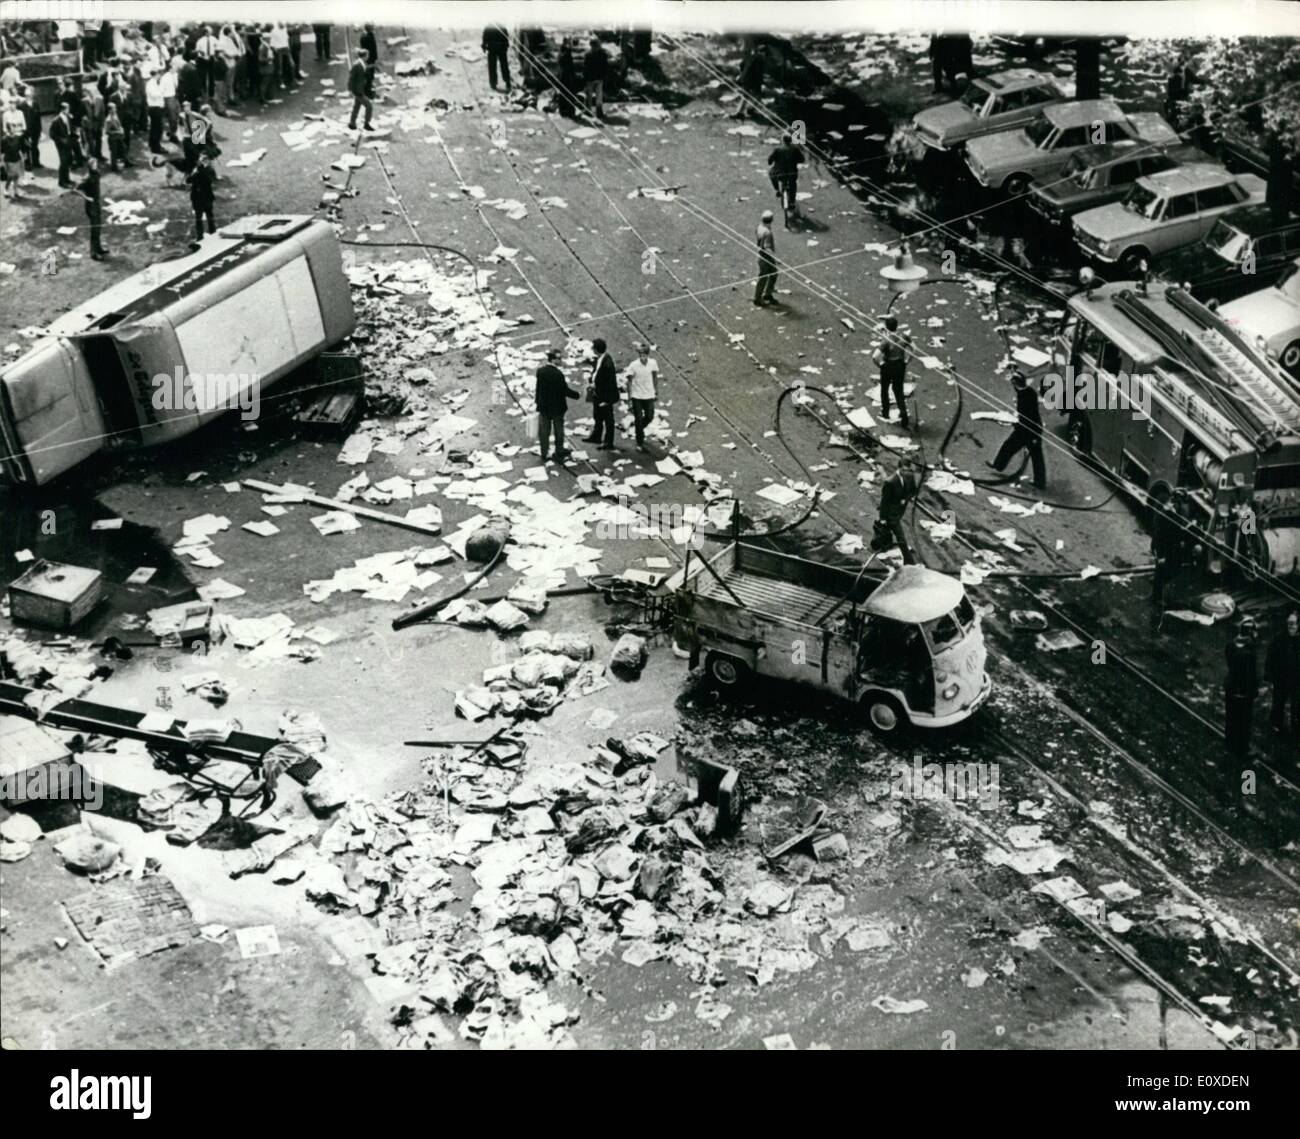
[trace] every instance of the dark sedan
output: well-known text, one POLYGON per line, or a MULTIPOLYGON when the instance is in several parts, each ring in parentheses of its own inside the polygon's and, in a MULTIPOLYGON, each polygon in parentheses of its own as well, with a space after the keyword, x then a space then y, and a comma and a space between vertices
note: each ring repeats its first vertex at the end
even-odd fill
POLYGON ((1195 147, 1185 146, 1153 152, 1151 147, 1129 142, 1089 146, 1072 157, 1061 175, 1034 182, 1027 200, 1030 208, 1050 225, 1064 227, 1064 232, 1069 233, 1069 220, 1076 213, 1122 199, 1138 177, 1167 170, 1182 163, 1213 161, 1195 147))
POLYGON ((1255 205, 1236 210, 1221 218, 1201 242, 1158 258, 1153 268, 1158 275, 1170 281, 1187 284, 1195 298, 1202 300, 1228 301, 1259 290, 1275 279, 1300 253, 1300 216, 1265 205, 1255 205))

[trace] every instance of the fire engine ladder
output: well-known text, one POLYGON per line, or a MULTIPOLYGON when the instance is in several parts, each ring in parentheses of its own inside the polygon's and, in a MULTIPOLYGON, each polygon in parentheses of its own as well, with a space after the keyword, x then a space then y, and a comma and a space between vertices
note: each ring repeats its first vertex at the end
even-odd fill
POLYGON ((1293 431, 1300 431, 1300 407, 1275 385, 1256 367, 1217 329, 1208 328, 1203 330, 1199 339, 1201 345, 1249 396, 1270 426, 1280 425, 1293 431))
POLYGON ((1263 422, 1250 423, 1243 414, 1243 400, 1221 383, 1215 382, 1214 376, 1228 374, 1222 364, 1202 345, 1185 337, 1165 319, 1128 289, 1116 296, 1115 304, 1118 309, 1166 349, 1171 358, 1200 376, 1205 382, 1204 395, 1225 418, 1248 438, 1256 436, 1262 427, 1272 426, 1274 416, 1251 404, 1252 417, 1263 422))
POLYGON ((1171 290, 1167 297, 1170 303, 1203 327, 1197 343, 1223 372, 1229 375, 1248 396, 1260 411, 1268 426, 1281 426, 1295 432, 1300 431, 1300 405, 1289 390, 1235 342, 1236 338, 1226 333, 1215 316, 1180 290, 1171 290))

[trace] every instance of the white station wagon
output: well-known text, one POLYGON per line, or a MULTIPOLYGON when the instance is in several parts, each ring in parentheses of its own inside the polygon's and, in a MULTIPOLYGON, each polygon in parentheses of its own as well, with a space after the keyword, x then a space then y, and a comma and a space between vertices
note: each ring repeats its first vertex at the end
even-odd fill
POLYGON ((1253 174, 1232 174, 1219 164, 1195 163, 1139 178, 1123 202, 1107 204, 1075 215, 1074 228, 1075 240, 1085 256, 1106 265, 1118 264, 1125 276, 1136 276, 1141 261, 1149 262, 1155 256, 1199 241, 1222 215, 1241 206, 1265 201, 1266 183, 1253 174))

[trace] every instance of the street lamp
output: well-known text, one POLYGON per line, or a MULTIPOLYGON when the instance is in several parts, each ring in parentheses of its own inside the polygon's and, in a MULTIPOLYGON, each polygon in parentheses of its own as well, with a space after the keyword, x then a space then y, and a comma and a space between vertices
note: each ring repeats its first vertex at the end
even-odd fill
POLYGON ((899 251, 892 264, 881 269, 879 274, 888 281, 890 291, 896 295, 902 295, 916 290, 928 273, 925 268, 914 263, 909 244, 905 239, 900 245, 899 251))

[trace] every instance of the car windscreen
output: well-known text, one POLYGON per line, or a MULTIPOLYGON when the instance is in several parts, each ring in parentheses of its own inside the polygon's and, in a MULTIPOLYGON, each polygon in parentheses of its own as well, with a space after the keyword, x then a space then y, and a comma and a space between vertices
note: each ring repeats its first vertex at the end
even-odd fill
POLYGON ((1235 264, 1243 259, 1250 246, 1250 240, 1248 236, 1225 221, 1219 220, 1206 238, 1207 246, 1226 261, 1235 264))
POLYGON ((1026 134, 1036 147, 1041 147, 1045 141, 1053 132, 1055 128, 1049 120, 1043 118, 1031 124, 1025 128, 1026 134))
POLYGON ((989 90, 976 84, 971 84, 960 98, 961 104, 977 114, 981 112, 988 101, 990 94, 989 90))
POLYGON ((1124 202, 1124 208, 1134 213, 1147 218, 1154 218, 1158 213, 1162 199, 1159 194, 1138 183, 1133 186, 1124 202))
POLYGON ((1077 187, 1085 189, 1090 188, 1095 182, 1094 169, 1090 167, 1086 158, 1083 154, 1075 154, 1068 161, 1063 171, 1063 178, 1071 180, 1077 187))

